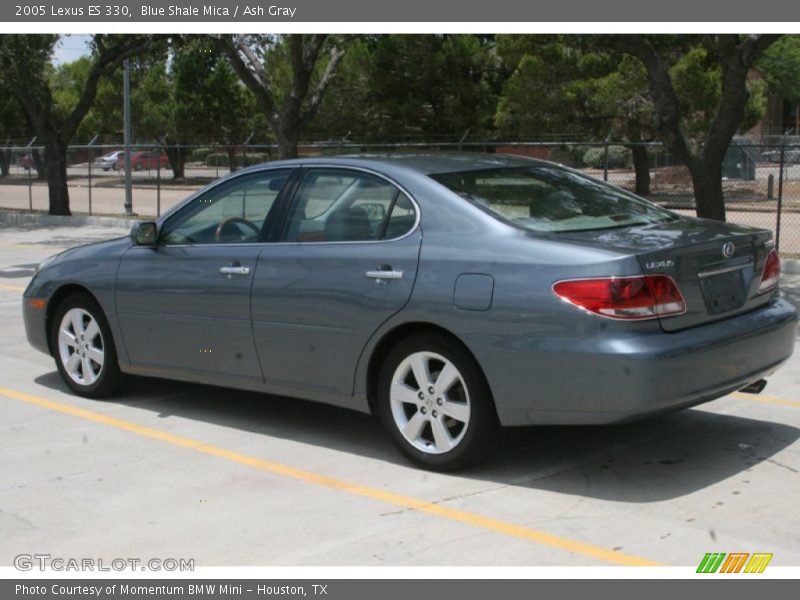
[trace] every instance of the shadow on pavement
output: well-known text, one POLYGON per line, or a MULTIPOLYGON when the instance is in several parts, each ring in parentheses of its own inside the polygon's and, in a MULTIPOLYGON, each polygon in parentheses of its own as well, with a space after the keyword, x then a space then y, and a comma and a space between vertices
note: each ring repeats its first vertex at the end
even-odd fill
MULTIPOLYGON (((739 477, 742 486, 748 485, 747 471, 760 462, 767 461, 800 438, 800 429, 780 423, 712 413, 701 409, 692 409, 637 423, 612 426, 574 427, 529 427, 504 430, 490 459, 476 467, 460 472, 458 476, 502 484, 615 501, 634 503, 663 501, 688 494, 732 477, 739 477)), ((377 418, 356 412, 300 400, 156 379, 132 378, 130 390, 107 402, 156 412, 161 419, 176 416, 275 438, 286 439, 400 465, 409 463, 394 449, 377 418)), ((65 388, 55 371, 37 378, 36 383, 62 392, 65 388)))

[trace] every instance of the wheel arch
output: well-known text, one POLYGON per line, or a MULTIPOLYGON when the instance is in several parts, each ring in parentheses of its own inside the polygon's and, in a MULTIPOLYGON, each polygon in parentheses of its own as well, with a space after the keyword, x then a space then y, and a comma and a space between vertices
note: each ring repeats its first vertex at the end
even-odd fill
MULTIPOLYGON (((477 358, 465 342, 452 332, 445 328, 429 322, 416 321, 401 324, 384 333, 371 352, 367 366, 366 379, 366 393, 369 409, 372 414, 377 414, 377 387, 380 370, 384 360, 393 347, 403 340, 414 335, 427 334, 437 335, 446 338, 462 347, 474 360, 480 370, 480 374, 486 382, 491 394, 491 387, 484 371, 477 358)), ((493 399, 490 399, 495 410, 493 399)))
POLYGON ((77 293, 82 293, 88 296, 102 309, 102 305, 94 294, 86 287, 80 284, 72 283, 68 283, 57 288, 50 298, 47 304, 45 318, 45 327, 47 343, 51 356, 55 356, 51 335, 52 321, 59 306, 69 297, 77 293))

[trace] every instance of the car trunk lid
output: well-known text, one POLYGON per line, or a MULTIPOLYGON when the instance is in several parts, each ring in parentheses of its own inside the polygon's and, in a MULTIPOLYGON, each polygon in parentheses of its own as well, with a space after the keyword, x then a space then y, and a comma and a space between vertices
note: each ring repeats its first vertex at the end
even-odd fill
POLYGON ((674 331, 730 317, 765 304, 771 295, 758 293, 760 279, 768 252, 771 247, 771 232, 716 221, 680 218, 656 224, 607 230, 588 231, 559 234, 562 239, 566 237, 576 242, 634 254, 645 274, 664 274, 673 278, 686 301, 686 310, 683 314, 659 318, 664 331, 674 331))

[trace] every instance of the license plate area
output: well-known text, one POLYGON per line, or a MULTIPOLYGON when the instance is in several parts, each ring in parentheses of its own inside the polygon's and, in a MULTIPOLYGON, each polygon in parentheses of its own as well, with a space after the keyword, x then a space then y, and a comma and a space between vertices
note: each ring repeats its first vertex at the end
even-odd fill
POLYGON ((738 269, 733 271, 711 275, 700 279, 700 285, 708 313, 713 315, 725 313, 742 307, 747 299, 742 270, 738 269))

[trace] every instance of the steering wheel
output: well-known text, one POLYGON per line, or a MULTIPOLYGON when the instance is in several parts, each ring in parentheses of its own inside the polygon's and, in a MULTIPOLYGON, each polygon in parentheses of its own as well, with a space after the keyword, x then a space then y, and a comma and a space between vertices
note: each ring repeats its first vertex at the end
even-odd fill
POLYGON ((214 236, 215 242, 220 242, 225 228, 233 224, 241 224, 252 230, 257 236, 261 234, 261 230, 258 226, 246 219, 241 217, 229 217, 222 220, 218 225, 215 231, 214 236))

